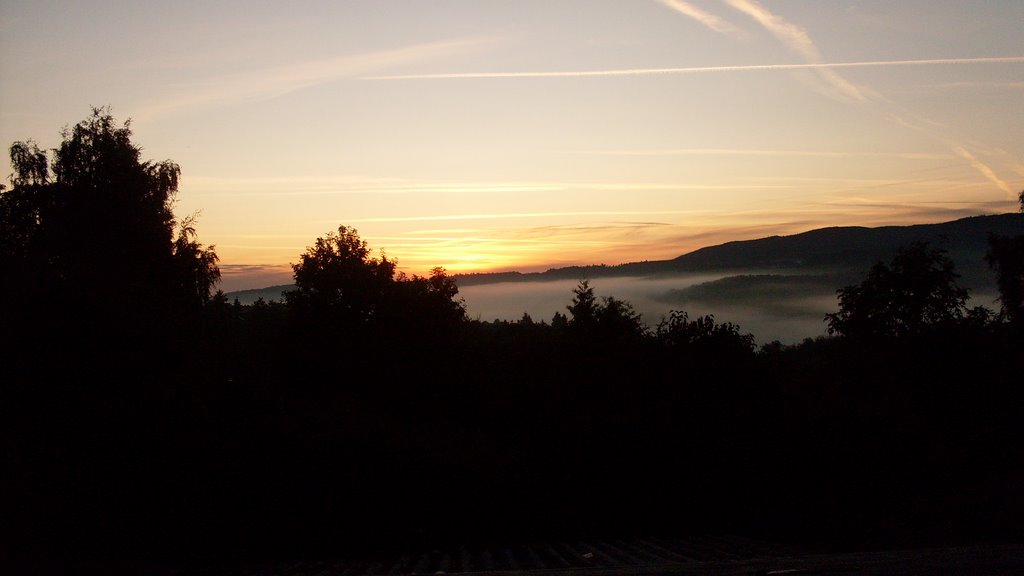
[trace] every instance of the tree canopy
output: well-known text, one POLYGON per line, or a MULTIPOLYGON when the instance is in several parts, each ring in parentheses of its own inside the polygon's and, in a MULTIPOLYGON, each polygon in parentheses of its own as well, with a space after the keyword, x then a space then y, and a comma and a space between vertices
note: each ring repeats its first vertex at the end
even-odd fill
POLYGON ((428 278, 396 272, 396 262, 383 255, 374 258, 367 243, 359 237, 357 229, 342 226, 320 238, 301 255, 299 263, 293 265, 296 289, 285 294, 291 310, 309 322, 351 328, 388 325, 394 328, 430 321, 442 326, 465 318, 465 310, 454 281, 441 267, 434 268, 428 278))
POLYGON ((5 320, 4 340, 10 340, 12 354, 27 365, 71 365, 86 361, 100 365, 104 356, 119 353, 142 359, 160 354, 172 339, 187 339, 188 323, 207 304, 220 273, 214 246, 204 247, 198 240, 195 214, 177 220, 172 209, 180 176, 180 167, 172 161, 142 161, 140 147, 133 143, 129 121, 119 124, 106 108, 94 108, 90 116, 64 131, 58 148, 45 152, 32 140, 13 143, 9 150, 11 164, 10 189, 0 189, 0 313, 5 320), (58 334, 76 345, 60 348, 29 347, 33 338, 50 338, 58 334), (79 360, 54 361, 53 354, 74 352, 82 355, 79 360), (20 345, 32 354, 15 354, 20 345))
POLYGON ((954 264, 943 249, 930 249, 926 243, 913 243, 897 252, 889 264, 878 262, 868 272, 865 279, 860 284, 848 286, 839 290, 839 312, 825 315, 829 333, 847 336, 897 336, 915 333, 965 317, 968 291, 957 284, 958 275, 954 270, 954 264))
MULTIPOLYGON (((989 250, 986 256, 986 261, 996 274, 996 279, 1000 294, 1001 312, 1004 317, 1011 321, 1018 321, 1024 318, 1024 236, 1009 237, 993 235, 989 238, 989 250)), ((1024 214, 1024 190, 1019 194, 1020 210, 1024 214)))
POLYGON ((366 242, 359 238, 357 230, 340 225, 337 232, 331 232, 320 238, 301 255, 299 263, 293 265, 296 289, 286 294, 289 304, 297 308, 316 308, 329 311, 345 323, 363 324, 374 319, 383 300, 388 287, 394 280, 395 264, 384 256, 373 258, 366 242))
POLYGON ((661 321, 656 329, 655 335, 658 341, 666 348, 680 350, 692 349, 705 353, 711 350, 723 351, 730 354, 739 355, 752 353, 755 345, 754 335, 741 333, 739 326, 730 322, 716 323, 714 316, 709 314, 691 320, 686 312, 673 310, 668 318, 661 321))
MULTIPOLYGON (((646 335, 648 330, 641 317, 629 302, 610 296, 598 299, 588 280, 581 280, 573 290, 572 304, 566 307, 570 315, 567 319, 567 325, 577 334, 609 341, 627 339, 636 339, 646 335)), ((553 324, 561 323, 557 315, 553 320, 553 324)))
POLYGON ((119 126, 107 109, 95 108, 87 119, 62 132, 63 141, 52 153, 52 162, 34 141, 15 142, 10 148, 12 188, 0 194, 0 217, 3 221, 0 250, 21 286, 28 280, 33 289, 83 294, 94 301, 116 291, 118 300, 125 298, 124 292, 166 297, 182 304, 206 302, 219 275, 215 250, 197 243, 194 215, 177 223, 172 209, 180 175, 180 166, 169 160, 157 162, 140 160, 142 150, 131 141, 130 121, 119 126))

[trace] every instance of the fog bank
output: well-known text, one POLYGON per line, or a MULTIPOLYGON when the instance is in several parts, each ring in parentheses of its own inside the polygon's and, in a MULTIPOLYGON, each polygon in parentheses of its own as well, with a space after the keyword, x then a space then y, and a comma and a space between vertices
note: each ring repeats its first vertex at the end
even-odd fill
MULTIPOLYGON (((769 300, 743 299, 728 303, 697 299, 681 302, 673 296, 690 287, 724 278, 726 274, 694 274, 659 278, 595 278, 590 283, 599 297, 611 296, 628 301, 648 325, 653 327, 672 310, 685 310, 691 317, 712 313, 719 322, 732 322, 739 325, 742 331, 754 334, 759 344, 777 340, 786 343, 796 343, 806 338, 825 334, 824 314, 838 309, 833 289, 822 295, 820 289, 807 294, 795 293, 780 297, 776 294, 769 300)), ((536 321, 550 321, 556 311, 566 314, 566 307, 571 303, 573 290, 578 282, 573 280, 513 282, 460 287, 460 295, 464 298, 470 318, 482 320, 517 320, 526 312, 536 321)))
MULTIPOLYGON (((825 314, 838 311, 836 289, 851 283, 848 278, 813 275, 766 275, 753 272, 748 276, 729 274, 689 274, 667 277, 620 277, 591 279, 590 284, 600 298, 611 296, 627 301, 641 314, 645 323, 653 328, 673 310, 685 311, 692 317, 713 313, 718 322, 731 322, 739 325, 742 332, 754 334, 758 345, 777 340, 788 345, 826 334, 825 314)), ((520 319, 525 311, 535 320, 549 322, 556 311, 566 314, 578 281, 574 280, 511 282, 468 286, 460 288, 470 318, 484 321, 520 319)), ((968 306, 983 306, 997 311, 996 294, 988 292, 973 293, 968 306)))

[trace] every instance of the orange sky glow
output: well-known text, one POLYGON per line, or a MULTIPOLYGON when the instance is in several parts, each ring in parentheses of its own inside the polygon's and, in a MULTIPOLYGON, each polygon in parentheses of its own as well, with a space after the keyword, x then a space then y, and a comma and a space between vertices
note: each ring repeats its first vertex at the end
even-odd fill
POLYGON ((714 0, 560 1, 310 2, 297 9, 279 3, 15 2, 0 5, 0 136, 5 144, 32 138, 45 148, 57 145, 61 128, 87 116, 90 106, 110 105, 116 118, 129 118, 145 158, 175 160, 183 172, 176 214, 199 212, 199 241, 216 246, 224 272, 223 289, 253 288, 290 281, 290 265, 318 237, 342 225, 356 228, 373 249, 382 249, 408 273, 425 273, 436 265, 454 272, 545 269, 553 266, 667 259, 706 245, 828 226, 926 223, 1014 210, 1024 182, 1024 2, 1008 0, 971 3, 949 0, 889 2, 714 0))

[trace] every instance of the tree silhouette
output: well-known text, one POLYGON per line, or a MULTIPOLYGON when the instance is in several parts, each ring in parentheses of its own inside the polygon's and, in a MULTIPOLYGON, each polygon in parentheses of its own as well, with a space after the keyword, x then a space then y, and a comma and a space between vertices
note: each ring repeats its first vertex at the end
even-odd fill
POLYGON ((49 177, 49 171, 48 160, 45 152, 40 151, 34 140, 29 140, 25 142, 15 142, 10 148, 10 155, 11 163, 15 170, 11 177, 11 181, 14 186, 21 186, 42 185, 48 183, 49 177))
POLYGON ((553 315, 551 322, 551 326, 553 329, 561 331, 567 329, 569 322, 568 317, 557 310, 553 315))
MULTIPOLYGON (((178 289, 182 294, 195 295, 198 300, 205 304, 210 301, 212 288, 219 278, 217 264, 218 258, 212 246, 204 248, 197 240, 197 233, 194 225, 196 218, 194 214, 183 219, 180 225, 177 237, 173 243, 172 254, 176 268, 175 275, 179 282, 178 289)), ((224 294, 220 293, 222 299, 224 294)))
POLYGON ((316 240, 293 266, 296 289, 285 294, 290 309, 308 322, 323 326, 333 325, 351 328, 388 326, 397 329, 417 322, 423 330, 456 324, 465 318, 465 307, 458 297, 458 288, 453 278, 439 267, 433 269, 429 277, 396 275, 396 263, 385 256, 373 257, 367 243, 358 236, 358 230, 341 225, 338 230, 316 240))
MULTIPOLYGON (((996 272, 997 282, 1000 294, 1001 314, 1012 322, 1024 318, 1024 236, 1008 237, 993 235, 989 238, 989 250, 986 256, 986 260, 990 267, 996 272)), ((1021 212, 1024 212, 1024 190, 1019 196, 1021 212)))
POLYGON ((331 314, 332 320, 342 322, 347 325, 363 325, 374 320, 390 285, 394 280, 396 264, 382 255, 379 259, 372 257, 366 242, 360 239, 357 230, 339 225, 337 232, 331 232, 316 241, 302 256, 299 263, 293 265, 296 289, 286 293, 287 302, 293 309, 306 312, 331 314))
POLYGON ((597 314, 598 325, 603 335, 614 338, 639 338, 646 335, 647 328, 642 319, 629 302, 610 296, 603 298, 597 314))
POLYGON ((966 313, 967 290, 957 285, 957 277, 953 263, 942 249, 929 249, 927 243, 919 242, 899 250, 888 265, 878 261, 860 284, 848 286, 839 290, 839 312, 825 315, 829 333, 852 337, 871 336, 897 336, 920 332, 929 328, 962 319, 966 313))
POLYGON ((661 345, 670 349, 696 349, 709 350, 714 349, 720 352, 747 354, 753 351, 755 344, 753 334, 741 334, 739 326, 730 322, 716 323, 714 316, 710 314, 691 320, 686 312, 673 310, 668 318, 661 321, 655 331, 655 338, 661 345))
MULTIPOLYGON (((578 334, 594 337, 607 341, 626 339, 638 339, 646 334, 647 329, 642 320, 641 315, 637 313, 629 302, 610 296, 598 300, 588 280, 581 280, 573 290, 572 304, 566 307, 569 312, 568 326, 578 334)), ((553 325, 561 322, 556 316, 553 320, 553 325)))
POLYGON ((117 539, 126 548, 153 543, 188 489, 199 491, 197 478, 203 477, 203 452, 192 417, 220 382, 211 336, 210 292, 219 277, 216 252, 198 242, 194 215, 177 221, 172 209, 181 169, 172 161, 144 162, 128 123, 118 124, 107 109, 97 108, 86 119, 63 131, 59 147, 46 153, 31 140, 10 146, 11 187, 0 192, 0 406, 20 412, 19 422, 4 414, 5 470, 25 471, 5 486, 2 504, 11 531, 0 535, 5 544, 19 538, 64 552, 100 548, 117 539), (146 529, 135 530, 137 517, 155 518, 146 529))
POLYGON ((574 329, 583 330, 590 329, 596 324, 599 307, 593 288, 589 284, 589 280, 581 280, 573 291, 573 295, 572 304, 566 307, 570 314, 568 322, 574 329))
POLYGON ((180 174, 180 166, 169 160, 154 162, 141 160, 141 149, 131 141, 130 121, 119 125, 106 108, 93 108, 91 116, 62 132, 62 142, 52 153, 52 162, 34 141, 16 142, 10 147, 11 189, 0 192, 0 254, 5 264, 0 275, 0 308, 11 323, 32 331, 61 326, 92 335, 89 339, 97 343, 96 335, 120 333, 132 341, 131 332, 153 334, 149 327, 180 321, 184 309, 196 309, 208 301, 212 287, 220 276, 214 247, 203 247, 197 240, 194 215, 177 222, 172 209, 180 174))
POLYGON ((397 329, 402 327, 413 328, 412 323, 425 334, 432 332, 437 335, 453 328, 466 319, 464 302, 458 295, 458 288, 454 278, 441 267, 434 267, 426 278, 416 275, 410 277, 401 272, 390 286, 385 303, 387 322, 391 327, 397 329))

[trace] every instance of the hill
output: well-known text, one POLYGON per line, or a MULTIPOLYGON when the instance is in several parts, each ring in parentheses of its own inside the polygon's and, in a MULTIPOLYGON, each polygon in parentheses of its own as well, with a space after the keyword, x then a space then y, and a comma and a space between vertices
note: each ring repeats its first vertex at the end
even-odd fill
MULTIPOLYGON (((670 306, 707 304, 710 308, 728 304, 752 306, 766 311, 793 316, 798 312, 820 319, 823 310, 831 310, 836 289, 858 281, 873 263, 889 260, 898 248, 916 241, 923 241, 947 250, 961 276, 961 284, 977 295, 995 292, 993 274, 984 261, 990 234, 1012 236, 1024 234, 1024 218, 1018 212, 999 215, 975 216, 938 224, 874 227, 828 227, 792 235, 731 242, 699 249, 668 260, 635 262, 618 265, 575 266, 549 269, 538 273, 505 272, 455 275, 459 287, 505 283, 624 277, 653 278, 702 273, 720 274, 723 278, 687 287, 675 287, 653 298, 670 306), (807 308, 806 299, 815 297, 823 299, 817 308, 807 308)), ((292 290, 291 284, 226 293, 229 300, 251 305, 257 299, 283 301, 283 291, 292 290)))
POLYGON ((670 260, 635 262, 612 266, 602 265, 555 268, 539 273, 502 272, 498 273, 456 275, 459 285, 464 286, 505 282, 535 281, 623 276, 654 276, 701 272, 757 271, 792 274, 830 274, 842 277, 857 277, 876 262, 889 260, 898 248, 916 241, 924 241, 948 251, 967 286, 990 280, 991 274, 984 262, 990 234, 1012 236, 1024 234, 1024 220, 1018 212, 999 215, 976 216, 943 223, 904 226, 866 227, 829 227, 787 236, 773 236, 754 240, 736 241, 699 249, 670 260))
POLYGON ((261 298, 266 302, 275 301, 284 302, 284 297, 283 293, 295 289, 295 285, 277 285, 268 287, 228 292, 225 295, 230 303, 237 299, 241 305, 251 305, 261 298))

